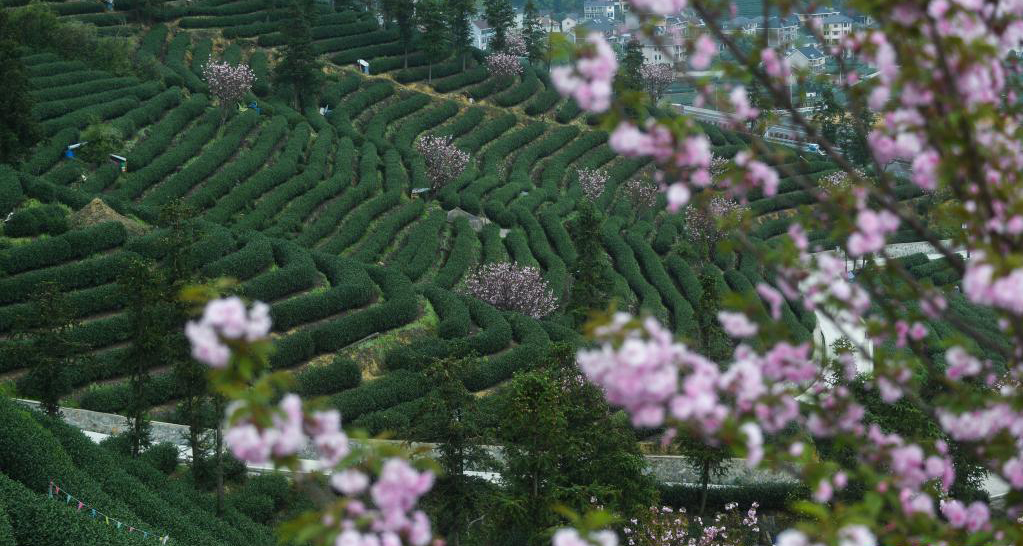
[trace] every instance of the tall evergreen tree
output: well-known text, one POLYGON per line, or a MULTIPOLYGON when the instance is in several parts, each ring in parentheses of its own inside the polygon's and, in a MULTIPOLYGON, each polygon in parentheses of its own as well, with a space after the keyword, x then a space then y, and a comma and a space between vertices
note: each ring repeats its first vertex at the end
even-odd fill
POLYGON ((484 12, 486 20, 494 31, 494 35, 489 43, 491 51, 501 51, 505 49, 507 33, 510 28, 514 25, 515 13, 509 1, 507 0, 484 0, 484 12))
POLYGON ((644 59, 641 43, 637 40, 633 39, 628 42, 623 55, 620 61, 620 66, 615 81, 616 86, 619 91, 641 91, 643 87, 643 83, 639 73, 644 63, 644 59))
POLYGON ((493 464, 485 448, 485 432, 479 421, 478 399, 465 387, 462 378, 468 370, 477 369, 481 364, 479 359, 470 357, 438 360, 426 372, 434 388, 424 401, 423 410, 415 420, 415 431, 423 440, 438 442, 438 462, 444 471, 431 492, 438 528, 452 545, 458 546, 471 521, 479 517, 482 507, 482 500, 480 479, 466 474, 468 470, 479 470, 493 464))
POLYGON ((281 32, 285 39, 284 56, 274 68, 274 82, 279 87, 287 87, 291 89, 297 107, 302 110, 312 105, 322 81, 322 65, 313 48, 311 29, 315 15, 313 0, 292 0, 289 9, 289 17, 281 23, 281 32))
POLYGON ((580 513, 591 507, 591 498, 625 519, 646 511, 657 496, 654 483, 646 473, 646 464, 640 452, 636 436, 626 419, 608 406, 601 391, 583 379, 575 362, 575 348, 568 345, 554 345, 536 370, 517 374, 498 396, 498 437, 505 449, 501 474, 505 485, 488 520, 498 544, 537 545, 550 543, 549 529, 563 522, 550 507, 560 504, 580 513))
POLYGON ((393 19, 398 29, 401 41, 403 45, 404 68, 408 68, 408 53, 415 36, 415 22, 416 2, 413 0, 385 0, 385 4, 389 5, 388 12, 393 19))
POLYGON ((447 0, 447 15, 451 48, 461 55, 462 65, 462 70, 465 71, 468 51, 471 46, 470 20, 476 13, 476 0, 447 0))
POLYGON ((534 0, 527 0, 524 8, 523 29, 522 33, 524 41, 526 45, 528 59, 531 63, 539 61, 543 58, 545 49, 545 41, 544 32, 540 24, 539 15, 536 4, 534 0))
MULTIPOLYGON (((178 411, 181 421, 189 427, 189 442, 193 475, 200 473, 205 464, 207 447, 200 433, 210 424, 205 416, 209 403, 209 389, 205 366, 189 356, 187 339, 177 335, 172 341, 171 351, 182 357, 174 359, 173 375, 177 390, 181 395, 178 411)), ((190 251, 200 235, 193 219, 193 212, 187 207, 172 203, 161 211, 159 221, 166 234, 164 240, 167 253, 162 264, 174 293, 178 294, 184 286, 193 282, 193 262, 190 251)), ((176 324, 184 324, 188 316, 185 306, 175 306, 174 311, 176 324)))
POLYGON ((162 367, 171 363, 174 355, 171 349, 171 341, 175 335, 179 335, 180 323, 174 320, 180 316, 175 311, 174 294, 164 272, 152 262, 134 258, 127 266, 117 280, 129 304, 127 309, 131 322, 130 345, 124 359, 124 370, 130 378, 130 394, 125 412, 129 424, 128 435, 132 457, 138 457, 142 450, 150 445, 150 426, 144 415, 149 407, 151 378, 147 370, 151 367, 162 367))
POLYGON ((428 63, 428 81, 432 81, 432 68, 433 64, 443 59, 445 55, 449 52, 450 36, 443 0, 420 0, 417 9, 417 15, 422 29, 421 46, 428 63))
POLYGON ((4 10, 0 10, 0 82, 3 82, 3 93, 0 93, 0 163, 13 163, 21 158, 40 136, 38 124, 31 112, 35 101, 30 92, 30 83, 17 50, 19 44, 11 38, 15 34, 10 27, 8 13, 4 10))
POLYGON ((567 309, 577 327, 582 325, 588 318, 588 312, 605 309, 612 289, 612 283, 607 274, 608 264, 601 259, 603 252, 600 234, 601 217, 599 212, 589 199, 583 199, 580 203, 578 215, 570 225, 570 234, 578 256, 572 267, 572 277, 574 281, 571 287, 571 298, 567 309))
POLYGON ((19 392, 38 398, 45 412, 54 416, 58 415, 60 399, 71 392, 71 371, 81 366, 81 358, 78 354, 84 348, 71 337, 72 330, 79 323, 75 318, 73 306, 58 284, 49 281, 39 286, 26 313, 18 318, 12 337, 14 343, 4 344, 0 359, 20 363, 30 371, 17 382, 19 392))

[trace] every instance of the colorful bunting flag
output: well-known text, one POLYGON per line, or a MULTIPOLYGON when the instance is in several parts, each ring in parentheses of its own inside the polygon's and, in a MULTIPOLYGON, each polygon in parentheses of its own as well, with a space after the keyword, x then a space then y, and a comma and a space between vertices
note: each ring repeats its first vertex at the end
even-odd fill
MULTIPOLYGON (((92 518, 102 517, 106 525, 110 525, 111 521, 109 516, 97 511, 97 509, 86 504, 65 491, 64 490, 65 503, 69 505, 73 499, 77 502, 77 506, 76 511, 81 512, 83 508, 88 510, 92 518)), ((126 526, 129 533, 138 531, 143 533, 143 538, 148 539, 150 533, 141 529, 137 529, 133 526, 129 526, 115 519, 114 522, 118 530, 126 526)), ((49 498, 53 498, 60 495, 61 491, 60 487, 51 479, 47 485, 49 498)), ((169 535, 162 536, 154 534, 154 538, 158 539, 161 545, 167 545, 169 540, 169 535)))

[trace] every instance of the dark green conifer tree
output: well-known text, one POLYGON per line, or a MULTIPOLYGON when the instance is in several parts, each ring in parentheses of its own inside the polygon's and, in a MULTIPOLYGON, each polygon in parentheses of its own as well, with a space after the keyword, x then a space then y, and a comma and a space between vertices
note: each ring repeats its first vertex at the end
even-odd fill
POLYGON ((451 48, 461 56, 462 70, 465 70, 468 53, 471 43, 470 19, 476 14, 476 0, 447 0, 447 16, 451 48))
POLYGON ((417 7, 417 16, 422 29, 421 46, 428 63, 428 81, 432 81, 432 65, 443 59, 449 53, 450 35, 443 0, 420 0, 417 7))
POLYGON ((12 37, 16 34, 9 26, 9 16, 5 10, 0 10, 0 82, 3 82, 3 93, 0 93, 0 163, 13 163, 21 159, 39 138, 38 124, 31 111, 35 101, 31 94, 30 83, 18 51, 18 44, 12 37))
POLYGON ((494 34, 490 41, 489 45, 490 51, 501 51, 505 49, 507 33, 509 29, 514 23, 515 13, 509 1, 507 0, 484 0, 484 11, 485 17, 489 25, 494 30, 494 34))
POLYGON ((318 58, 312 44, 311 28, 314 22, 315 8, 312 0, 292 0, 288 9, 289 17, 281 22, 281 32, 285 38, 284 55, 275 67, 273 79, 278 88, 290 89, 296 106, 300 110, 313 106, 323 78, 322 63, 318 58))

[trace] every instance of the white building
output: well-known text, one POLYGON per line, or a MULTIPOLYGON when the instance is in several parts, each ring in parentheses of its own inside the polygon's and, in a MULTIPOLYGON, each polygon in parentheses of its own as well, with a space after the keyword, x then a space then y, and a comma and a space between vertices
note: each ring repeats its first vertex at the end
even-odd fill
POLYGON ((816 46, 807 46, 794 49, 787 54, 787 58, 791 67, 798 69, 804 69, 816 74, 822 73, 825 69, 826 57, 816 46))
POLYGON ((853 31, 854 20, 846 15, 840 14, 834 14, 820 19, 821 31, 825 40, 828 45, 835 45, 841 42, 844 37, 853 31))
POLYGON ((585 0, 584 7, 583 17, 587 19, 605 18, 610 19, 614 19, 616 15, 616 3, 609 0, 585 0))
POLYGON ((494 30, 484 18, 478 18, 471 21, 470 25, 472 46, 482 50, 487 50, 490 42, 494 35, 494 30))

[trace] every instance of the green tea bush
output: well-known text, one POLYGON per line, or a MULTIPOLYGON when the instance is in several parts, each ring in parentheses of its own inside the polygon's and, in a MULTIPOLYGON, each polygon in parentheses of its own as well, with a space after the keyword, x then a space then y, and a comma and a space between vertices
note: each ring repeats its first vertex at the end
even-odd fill
POLYGON ((361 382, 362 378, 361 371, 357 363, 346 357, 337 356, 328 364, 322 365, 310 364, 296 373, 296 392, 303 396, 320 396, 336 394, 349 389, 357 387, 361 382))
POLYGON ((36 240, 31 243, 10 248, 0 251, 0 269, 11 274, 57 265, 120 245, 125 241, 126 233, 122 224, 115 222, 108 222, 79 230, 71 231, 58 236, 36 240))
POLYGON ((50 205, 39 206, 18 210, 3 226, 3 234, 12 237, 24 237, 45 234, 58 235, 66 231, 68 227, 65 209, 58 205, 50 205))

